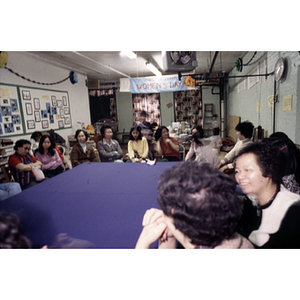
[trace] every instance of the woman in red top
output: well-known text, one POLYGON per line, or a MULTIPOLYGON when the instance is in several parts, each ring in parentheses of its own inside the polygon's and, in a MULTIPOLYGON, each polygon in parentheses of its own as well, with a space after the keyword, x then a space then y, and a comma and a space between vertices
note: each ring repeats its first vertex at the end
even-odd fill
POLYGON ((155 136, 156 143, 156 147, 155 150, 157 151, 158 155, 162 155, 164 161, 180 161, 179 143, 176 138, 170 137, 169 136, 169 132, 168 128, 164 126, 160 126, 156 131, 155 136))
POLYGON ((26 140, 18 140, 14 146, 15 154, 11 155, 9 159, 9 165, 16 183, 18 181, 21 186, 22 190, 23 190, 36 184, 37 183, 34 179, 32 172, 33 167, 37 167, 43 164, 33 156, 29 154, 30 149, 31 145, 30 141, 26 140))

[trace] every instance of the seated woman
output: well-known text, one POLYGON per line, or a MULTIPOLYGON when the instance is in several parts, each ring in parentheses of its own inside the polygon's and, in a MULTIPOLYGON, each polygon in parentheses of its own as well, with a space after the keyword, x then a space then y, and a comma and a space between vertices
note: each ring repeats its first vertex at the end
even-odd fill
POLYGON ((235 182, 228 175, 224 174, 209 164, 190 161, 178 164, 167 170, 161 175, 158 184, 158 202, 162 210, 153 208, 147 211, 144 216, 142 225, 144 226, 136 245, 136 249, 141 248, 149 248, 152 243, 160 239, 159 248, 176 248, 176 239, 185 249, 208 249, 229 248, 233 249, 244 248, 253 248, 253 246, 247 239, 236 233, 236 228, 240 217, 241 207, 241 201, 239 200, 235 191, 235 182))
POLYGON ((51 136, 49 135, 43 135, 40 140, 38 149, 37 150, 35 154, 36 158, 44 164, 41 167, 41 169, 44 173, 45 177, 50 178, 61 173, 62 173, 62 165, 63 163, 60 156, 55 148, 55 144, 51 136))
POLYGON ((191 143, 190 148, 186 156, 185 161, 191 160, 194 154, 195 154, 195 161, 204 162, 210 163, 211 164, 215 167, 219 162, 220 161, 217 148, 220 145, 216 143, 215 137, 208 138, 204 138, 204 131, 201 126, 197 126, 192 130, 192 134, 193 138, 191 143))
POLYGON ((168 128, 164 126, 160 126, 156 131, 155 136, 156 143, 155 150, 156 150, 158 155, 162 155, 163 156, 163 160, 161 161, 180 161, 179 143, 176 138, 170 137, 169 136, 169 132, 168 128))
POLYGON ((103 125, 100 130, 101 134, 103 138, 102 140, 98 142, 97 146, 101 162, 108 162, 121 161, 121 160, 123 156, 123 152, 117 140, 112 139, 113 136, 113 132, 111 127, 107 125, 103 125))
POLYGON ((42 133, 40 131, 37 131, 33 132, 30 138, 31 146, 30 154, 33 155, 34 155, 35 151, 37 150, 39 146, 39 142, 42 136, 42 133))
POLYGON ((237 182, 241 187, 244 193, 248 195, 245 199, 243 205, 243 212, 239 223, 238 232, 248 239, 258 248, 300 248, 300 196, 289 191, 282 185, 275 154, 268 143, 254 143, 247 146, 240 151, 236 159, 235 173, 237 182))
POLYGON ((70 155, 71 162, 73 167, 77 166, 85 162, 99 162, 99 157, 95 153, 95 152, 94 148, 86 143, 88 136, 87 132, 81 129, 78 129, 75 133, 75 137, 77 141, 77 145, 76 143, 72 148, 70 155))
POLYGON ((8 162, 13 176, 15 181, 21 185, 22 190, 32 186, 38 183, 35 179, 32 171, 34 167, 39 167, 43 164, 31 155, 29 153, 31 146, 30 141, 22 139, 17 141, 14 147, 15 153, 11 155, 8 162))
POLYGON ((283 136, 283 134, 279 132, 274 132, 268 139, 264 139, 262 142, 266 143, 266 142, 270 143, 273 152, 277 157, 276 159, 278 163, 279 174, 282 180, 282 184, 290 191, 294 193, 300 194, 300 156, 296 146, 287 136, 283 136))
POLYGON ((130 133, 128 145, 128 154, 131 162, 140 162, 144 161, 149 158, 148 157, 149 148, 148 147, 148 143, 145 137, 142 137, 141 130, 140 128, 136 126, 131 128, 130 133))

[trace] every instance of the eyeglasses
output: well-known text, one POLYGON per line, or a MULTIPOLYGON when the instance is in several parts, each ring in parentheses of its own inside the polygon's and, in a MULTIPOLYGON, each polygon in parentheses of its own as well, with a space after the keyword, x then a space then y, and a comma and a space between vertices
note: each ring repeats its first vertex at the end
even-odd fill
POLYGON ((24 149, 29 151, 31 148, 29 147, 23 147, 24 149))

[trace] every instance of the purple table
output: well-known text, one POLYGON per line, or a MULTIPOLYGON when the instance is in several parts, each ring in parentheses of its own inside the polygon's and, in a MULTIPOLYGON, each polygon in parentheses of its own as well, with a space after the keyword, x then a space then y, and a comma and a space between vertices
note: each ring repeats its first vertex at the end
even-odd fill
POLYGON ((142 227, 141 223, 145 211, 153 206, 159 208, 157 201, 157 183, 160 175, 164 170, 173 166, 179 162, 160 162, 153 166, 141 163, 85 163, 24 191, 22 193, 0 202, 0 210, 12 211, 18 215, 25 233, 32 242, 35 249, 45 245, 51 245, 58 233, 65 233, 74 238, 86 240, 94 244, 96 248, 134 248, 142 227))

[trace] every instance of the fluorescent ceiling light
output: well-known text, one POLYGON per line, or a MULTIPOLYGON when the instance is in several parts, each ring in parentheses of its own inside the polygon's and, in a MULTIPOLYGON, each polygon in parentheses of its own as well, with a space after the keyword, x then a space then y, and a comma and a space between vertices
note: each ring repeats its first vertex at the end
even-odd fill
POLYGON ((122 51, 121 54, 125 55, 131 59, 136 59, 137 55, 137 54, 131 51, 122 51))
POLYGON ((162 76, 162 73, 153 65, 149 62, 146 62, 146 64, 147 68, 157 76, 162 76))

